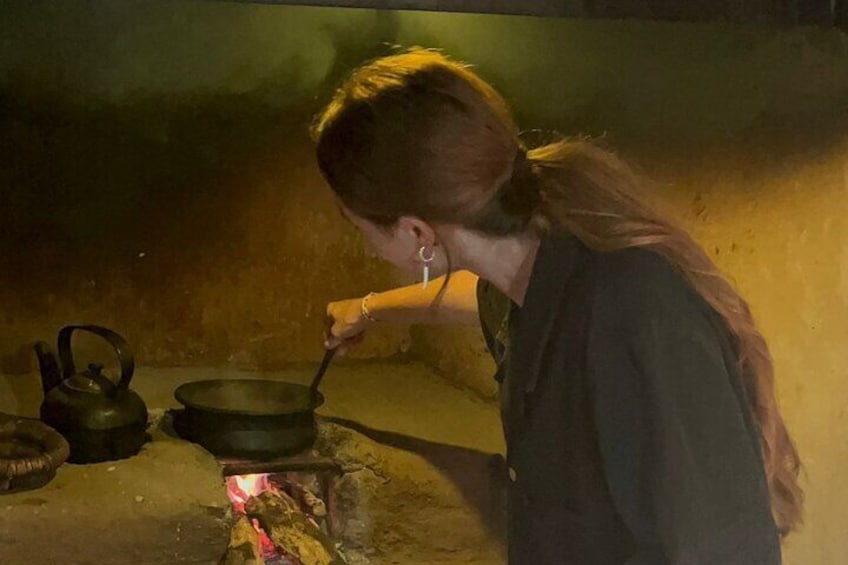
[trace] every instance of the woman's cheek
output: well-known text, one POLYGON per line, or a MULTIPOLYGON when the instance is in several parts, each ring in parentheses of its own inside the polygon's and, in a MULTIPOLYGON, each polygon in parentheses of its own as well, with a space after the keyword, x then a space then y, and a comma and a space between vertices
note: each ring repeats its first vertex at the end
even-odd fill
POLYGON ((368 252, 376 256, 397 266, 402 267, 399 263, 400 259, 399 254, 395 248, 394 250, 390 242, 386 241, 382 238, 373 234, 366 234, 366 243, 368 252))
POLYGON ((398 268, 408 273, 414 272, 414 263, 407 255, 396 249, 391 249, 384 258, 398 268))

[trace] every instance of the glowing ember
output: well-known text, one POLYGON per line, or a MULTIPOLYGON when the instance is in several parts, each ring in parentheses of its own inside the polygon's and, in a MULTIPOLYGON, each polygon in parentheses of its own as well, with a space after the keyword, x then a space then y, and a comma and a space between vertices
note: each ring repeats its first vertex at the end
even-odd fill
MULTIPOLYGON (((282 552, 278 551, 274 543, 260 527, 259 531, 260 547, 261 553, 264 559, 268 560, 269 558, 282 557, 282 552)), ((257 527, 256 523, 253 527, 257 527)))

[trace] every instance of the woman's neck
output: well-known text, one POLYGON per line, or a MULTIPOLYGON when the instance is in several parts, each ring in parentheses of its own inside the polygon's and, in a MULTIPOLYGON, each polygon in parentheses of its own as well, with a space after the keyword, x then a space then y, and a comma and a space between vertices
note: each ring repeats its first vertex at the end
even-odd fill
POLYGON ((519 306, 523 305, 540 241, 537 235, 528 233, 504 237, 494 237, 458 228, 451 235, 451 252, 456 256, 457 268, 468 270, 491 283, 519 306))

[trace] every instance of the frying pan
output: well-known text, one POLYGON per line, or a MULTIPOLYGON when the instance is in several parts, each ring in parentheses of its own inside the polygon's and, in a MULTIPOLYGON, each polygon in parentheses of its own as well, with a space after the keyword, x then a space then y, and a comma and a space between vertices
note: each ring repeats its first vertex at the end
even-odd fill
POLYGON ((323 404, 324 398, 317 389, 335 353, 333 348, 325 353, 321 364, 310 386, 287 382, 261 379, 219 379, 195 381, 180 385, 175 391, 175 397, 185 408, 174 416, 174 428, 180 436, 202 446, 217 457, 259 460, 266 460, 302 451, 312 446, 315 438, 314 409, 323 404))

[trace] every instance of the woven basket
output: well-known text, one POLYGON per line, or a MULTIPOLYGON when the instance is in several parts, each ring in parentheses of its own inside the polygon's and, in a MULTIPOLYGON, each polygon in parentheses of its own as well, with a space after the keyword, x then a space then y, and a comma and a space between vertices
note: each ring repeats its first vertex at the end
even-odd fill
POLYGON ((66 440, 54 429, 37 420, 9 417, 0 419, 0 494, 38 488, 48 483, 55 475, 56 469, 66 461, 69 455, 69 446, 66 440))

